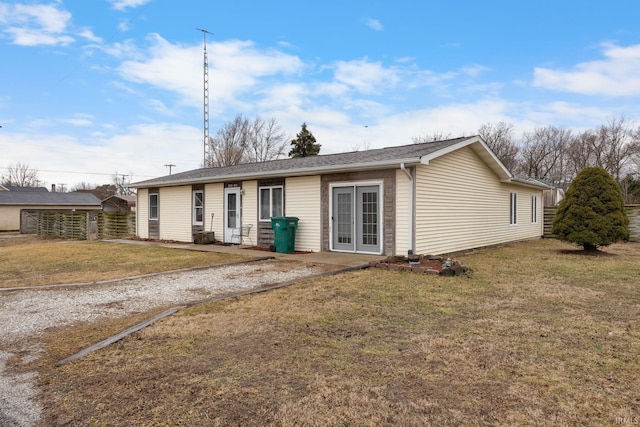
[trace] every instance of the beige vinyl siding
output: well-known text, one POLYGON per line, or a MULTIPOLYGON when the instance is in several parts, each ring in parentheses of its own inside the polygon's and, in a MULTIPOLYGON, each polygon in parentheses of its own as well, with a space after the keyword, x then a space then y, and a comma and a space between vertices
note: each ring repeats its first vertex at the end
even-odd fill
POLYGON ((166 187, 160 188, 159 195, 159 211, 160 233, 160 239, 165 240, 172 240, 186 242, 190 242, 193 240, 192 231, 192 192, 190 184, 189 186, 166 187))
POLYGON ((12 231, 20 229, 21 208, 17 206, 0 206, 0 231, 12 231))
POLYGON ((402 170, 396 170, 396 177, 395 204, 396 211, 395 244, 395 253, 398 255, 407 255, 409 247, 408 246, 409 220, 409 189, 410 183, 409 179, 402 170))
POLYGON ((421 165, 416 168, 416 252, 424 254, 439 254, 523 239, 538 237, 542 235, 541 220, 536 224, 530 224, 531 194, 535 193, 530 188, 501 183, 497 177, 481 159, 468 146, 431 161, 429 165, 421 165), (518 193, 518 217, 516 225, 509 225, 509 210, 510 190, 518 193))
POLYGON ((320 176, 305 177, 287 178, 285 182, 285 215, 300 218, 296 232, 295 249, 305 251, 321 251, 321 180, 320 176))
POLYGON ((216 240, 223 240, 224 212, 224 185, 221 183, 205 184, 205 202, 204 200, 205 208, 204 210, 205 214, 204 231, 214 231, 216 240), (212 221, 211 216, 212 212, 214 216, 212 221), (213 221, 213 227, 210 222, 213 221))
POLYGON ((250 241, 257 245, 258 197, 258 183, 255 179, 251 181, 244 181, 242 184, 242 189, 243 193, 241 199, 242 217, 241 221, 243 226, 252 225, 250 236, 250 241))
POLYGON ((142 188, 137 190, 136 213, 136 221, 137 233, 138 237, 145 239, 149 238, 149 229, 148 225, 149 217, 149 192, 147 188, 142 188))

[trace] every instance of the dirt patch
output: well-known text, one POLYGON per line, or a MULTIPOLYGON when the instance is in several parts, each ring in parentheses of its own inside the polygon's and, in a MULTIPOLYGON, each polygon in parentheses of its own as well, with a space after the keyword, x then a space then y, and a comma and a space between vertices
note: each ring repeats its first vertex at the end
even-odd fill
POLYGON ((369 266, 382 269, 406 271, 423 274, 439 274, 445 276, 458 276, 467 274, 469 269, 457 260, 453 260, 448 257, 438 257, 426 255, 416 255, 408 257, 398 256, 391 256, 384 260, 378 261, 371 261, 369 266))

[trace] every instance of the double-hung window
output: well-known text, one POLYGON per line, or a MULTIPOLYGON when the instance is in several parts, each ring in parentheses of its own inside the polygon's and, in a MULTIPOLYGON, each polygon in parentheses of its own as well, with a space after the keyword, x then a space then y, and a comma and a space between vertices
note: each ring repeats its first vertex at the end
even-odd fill
POLYGON ((271 186, 269 187, 260 187, 259 194, 259 199, 260 221, 268 221, 271 217, 282 216, 283 214, 283 186, 271 186))
POLYGON ((510 192, 510 217, 509 221, 510 225, 516 225, 517 223, 517 193, 515 192, 510 192))
POLYGON ((204 192, 201 190, 193 191, 192 204, 192 211, 193 225, 203 225, 204 203, 203 204, 204 192))
POLYGON ((158 193, 150 193, 149 196, 149 219, 153 220, 157 220, 159 216, 159 212, 158 207, 159 206, 158 199, 159 201, 158 193))

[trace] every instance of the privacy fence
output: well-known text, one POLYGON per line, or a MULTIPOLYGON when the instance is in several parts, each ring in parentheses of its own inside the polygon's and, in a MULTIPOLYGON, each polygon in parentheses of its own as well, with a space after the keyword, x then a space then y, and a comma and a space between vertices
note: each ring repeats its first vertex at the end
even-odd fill
MULTIPOLYGON (((636 242, 640 242, 640 205, 636 204, 625 206, 629 220, 630 237, 630 241, 636 242)), ((551 231, 556 212, 556 207, 544 207, 544 237, 554 237, 551 231)))
POLYGON ((39 211, 31 214, 32 219, 38 218, 35 227, 38 235, 65 239, 84 240, 126 238, 135 236, 135 212, 125 212, 79 211, 39 211))

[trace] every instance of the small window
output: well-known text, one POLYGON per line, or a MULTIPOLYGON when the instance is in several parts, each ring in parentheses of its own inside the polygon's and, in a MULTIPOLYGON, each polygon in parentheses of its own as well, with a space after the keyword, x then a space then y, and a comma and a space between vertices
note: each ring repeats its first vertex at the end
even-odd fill
POLYGON ((537 195, 532 195, 531 198, 531 223, 533 224, 537 224, 538 222, 538 199, 537 195))
POLYGON ((261 221, 268 221, 271 217, 282 216, 284 212, 283 207, 283 186, 275 186, 273 187, 261 187, 259 192, 260 218, 261 221))
POLYGON ((204 193, 201 189, 197 191, 193 191, 193 225, 203 225, 204 205, 203 201, 204 193))
POLYGON ((156 220, 158 219, 158 213, 159 215, 158 206, 158 202, 159 198, 157 193, 152 193, 150 194, 149 195, 149 219, 156 220))
POLYGON ((510 196, 510 224, 512 225, 516 225, 517 223, 517 193, 511 191, 510 196))

